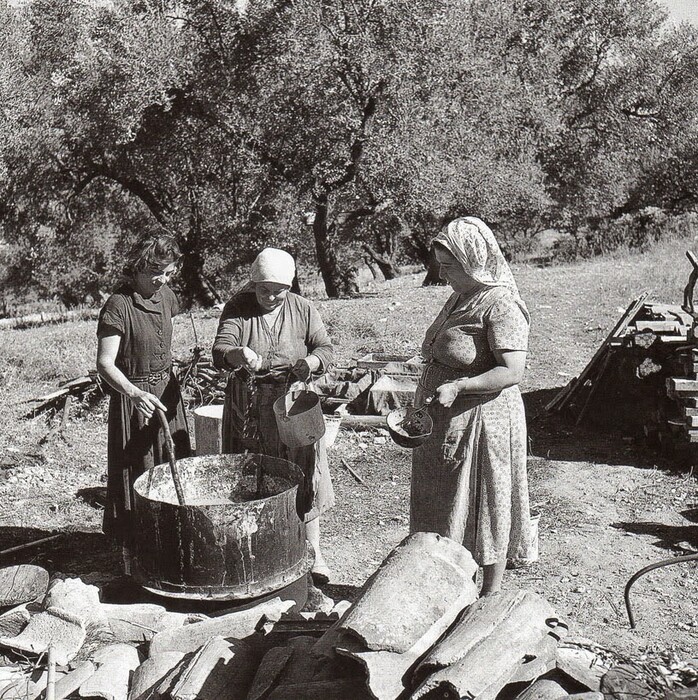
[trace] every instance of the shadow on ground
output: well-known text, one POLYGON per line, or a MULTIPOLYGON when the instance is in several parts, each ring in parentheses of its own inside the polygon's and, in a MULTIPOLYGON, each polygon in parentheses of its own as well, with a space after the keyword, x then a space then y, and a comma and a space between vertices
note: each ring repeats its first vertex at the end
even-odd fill
POLYGON ((651 536, 657 538, 653 543, 656 546, 682 554, 692 553, 698 551, 698 525, 686 525, 674 526, 661 523, 644 521, 645 522, 625 522, 613 523, 612 527, 634 534, 651 536))
POLYGON ((347 600, 351 602, 355 601, 361 589, 361 587, 349 585, 334 585, 330 583, 330 584, 321 585, 320 588, 324 594, 338 602, 342 600, 347 600))
POLYGON ((118 575, 120 558, 116 549, 111 546, 105 536, 100 532, 90 532, 69 530, 63 531, 51 531, 34 528, 10 527, 0 527, 0 565, 5 566, 22 563, 39 565, 52 572, 59 572, 73 576, 88 577, 93 574, 118 575), (59 536, 46 542, 40 541, 56 535, 59 536))
POLYGON ((643 468, 659 468, 669 470, 686 471, 686 464, 669 456, 661 454, 638 435, 624 435, 611 429, 606 431, 591 425, 587 419, 576 425, 574 416, 564 413, 547 413, 544 408, 556 395, 562 387, 552 389, 544 389, 527 392, 523 395, 527 416, 530 454, 547 460, 596 462, 614 465, 625 465, 643 468))

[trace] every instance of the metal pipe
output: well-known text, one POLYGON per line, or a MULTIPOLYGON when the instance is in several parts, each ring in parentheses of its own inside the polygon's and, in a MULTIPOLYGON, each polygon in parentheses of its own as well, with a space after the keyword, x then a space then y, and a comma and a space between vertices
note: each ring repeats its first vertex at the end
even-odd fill
POLYGON ((652 570, 674 564, 696 560, 698 560, 698 553, 662 560, 647 566, 637 572, 630 578, 625 587, 624 595, 626 608, 631 628, 634 629, 636 627, 630 603, 630 590, 635 581, 645 574, 652 570))

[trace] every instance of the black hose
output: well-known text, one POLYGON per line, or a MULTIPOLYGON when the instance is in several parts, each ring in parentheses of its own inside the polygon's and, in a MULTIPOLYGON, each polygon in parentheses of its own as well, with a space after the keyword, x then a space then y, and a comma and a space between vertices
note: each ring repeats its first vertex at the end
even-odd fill
POLYGON ((655 569, 674 564, 696 560, 698 560, 698 553, 665 559, 645 567, 638 571, 630 578, 625 587, 624 595, 626 608, 631 628, 634 629, 636 627, 630 603, 630 589, 634 582, 643 575, 655 569))

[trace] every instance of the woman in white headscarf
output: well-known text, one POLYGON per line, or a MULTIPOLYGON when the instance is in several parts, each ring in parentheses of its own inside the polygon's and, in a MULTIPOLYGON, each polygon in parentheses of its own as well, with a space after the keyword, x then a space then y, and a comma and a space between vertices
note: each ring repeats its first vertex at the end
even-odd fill
POLYGON ((427 364, 419 382, 416 403, 420 406, 427 397, 434 397, 429 410, 435 424, 431 437, 413 452, 410 532, 433 531, 464 544, 483 569, 481 596, 499 592, 507 560, 527 559, 532 546, 526 468, 526 428, 524 408, 518 386, 524 372, 528 341, 529 315, 510 270, 490 229, 479 218, 465 217, 454 220, 431 242, 444 279, 454 291, 427 332, 421 351, 427 364))
POLYGON ((281 249, 265 248, 251 265, 250 282, 227 303, 222 313, 212 351, 214 363, 218 368, 231 371, 223 412, 223 453, 240 453, 247 451, 288 459, 302 468, 306 477, 305 503, 308 509, 305 517, 307 538, 315 550, 315 562, 311 573, 316 584, 329 581, 330 573, 320 547, 320 515, 335 504, 324 438, 313 445, 292 449, 281 443, 273 410, 273 402, 285 393, 289 386, 289 376, 305 382, 327 371, 333 359, 333 350, 328 334, 317 310, 311 302, 289 291, 297 270, 292 256, 281 249))

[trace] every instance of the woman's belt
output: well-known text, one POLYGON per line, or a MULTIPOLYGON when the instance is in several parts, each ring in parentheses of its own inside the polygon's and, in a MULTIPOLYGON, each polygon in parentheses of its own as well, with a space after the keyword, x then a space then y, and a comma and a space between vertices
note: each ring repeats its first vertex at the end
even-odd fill
POLYGON ((170 377, 172 370, 171 365, 161 370, 143 375, 134 375, 132 376, 126 375, 130 382, 148 383, 153 384, 170 377))
MULTIPOLYGON (((469 373, 468 368, 455 368, 433 362, 427 363, 419 380, 419 385, 424 391, 433 392, 440 384, 474 376, 473 374, 469 373)), ((465 401, 488 401, 498 396, 500 392, 475 394, 473 393, 462 394, 459 398, 465 401)))
POLYGON ((433 362, 430 362, 426 364, 421 376, 419 382, 424 388, 429 388, 429 385, 437 386, 445 382, 452 381, 469 376, 467 368, 455 368, 433 362))

